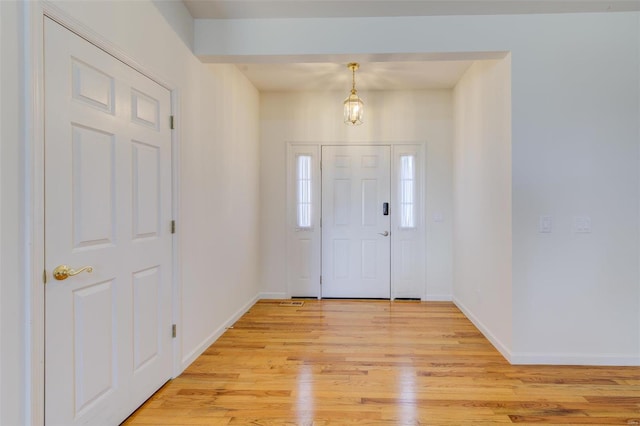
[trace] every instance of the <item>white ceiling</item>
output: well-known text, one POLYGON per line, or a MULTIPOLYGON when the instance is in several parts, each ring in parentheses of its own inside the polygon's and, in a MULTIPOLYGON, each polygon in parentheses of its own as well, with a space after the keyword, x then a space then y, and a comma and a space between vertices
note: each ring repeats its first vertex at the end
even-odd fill
MULTIPOLYGON (((361 90, 394 90, 417 89, 452 89, 473 61, 412 61, 410 62, 373 62, 363 63, 356 73, 356 89, 361 90)), ((348 92, 351 87, 352 74, 344 63, 295 63, 281 64, 239 64, 238 67, 260 91, 269 91, 320 90, 327 91, 334 90, 348 92)))
MULTIPOLYGON (((182 0, 195 19, 249 19, 359 17, 511 14, 534 13, 604 12, 640 10, 640 0, 472 0, 275 0, 182 0)), ((372 90, 434 89, 452 88, 471 64, 471 60, 426 60, 387 58, 383 62, 373 59, 369 61, 360 59, 361 67, 356 76, 357 89, 372 90)), ((357 58, 337 59, 332 62, 304 63, 266 63, 236 64, 239 68, 260 91, 333 90, 349 91, 351 78, 346 63, 357 58)))

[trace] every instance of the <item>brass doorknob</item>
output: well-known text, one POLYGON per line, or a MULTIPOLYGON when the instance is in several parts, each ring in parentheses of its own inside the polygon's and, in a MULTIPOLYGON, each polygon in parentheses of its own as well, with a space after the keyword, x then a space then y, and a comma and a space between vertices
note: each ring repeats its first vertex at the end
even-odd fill
POLYGON ((77 270, 73 269, 67 265, 59 265, 54 269, 53 273, 53 277, 57 280, 64 280, 70 276, 74 276, 86 270, 86 272, 91 273, 93 270, 92 266, 85 266, 77 270))

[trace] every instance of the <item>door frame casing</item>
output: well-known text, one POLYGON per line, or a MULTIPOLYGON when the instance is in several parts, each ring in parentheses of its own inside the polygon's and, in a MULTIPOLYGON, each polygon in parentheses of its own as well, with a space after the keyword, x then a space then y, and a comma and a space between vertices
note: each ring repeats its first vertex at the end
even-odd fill
MULTIPOLYGON (((176 85, 163 78, 157 73, 128 56, 124 51, 81 22, 73 18, 51 3, 41 0, 24 3, 24 84, 24 151, 24 208, 26 213, 24 232, 26 242, 24 272, 26 291, 25 300, 27 305, 25 310, 26 328, 25 351, 28 357, 25 364, 26 400, 26 424, 44 425, 45 417, 44 369, 45 365, 45 300, 44 201, 45 193, 44 154, 45 150, 44 119, 44 19, 49 18, 163 87, 170 92, 171 102, 170 108, 175 121, 180 122, 180 93, 176 85)), ((181 315, 181 294, 179 282, 179 241, 176 233, 172 239, 172 269, 171 287, 172 300, 171 307, 172 323, 180 325, 178 321, 181 315)), ((179 156, 180 136, 178 131, 171 130, 172 217, 179 224, 179 156)), ((178 337, 172 340, 172 378, 180 372, 180 337, 182 333, 178 333, 178 337)))
MULTIPOLYGON (((427 150, 427 140, 420 141, 360 141, 356 142, 346 141, 333 142, 289 141, 285 142, 286 154, 286 230, 287 234, 286 241, 287 254, 289 259, 297 250, 293 246, 296 233, 294 229, 295 217, 293 205, 295 201, 293 160, 297 152, 304 151, 319 153, 316 158, 320 172, 319 181, 321 181, 320 155, 323 146, 391 146, 391 162, 390 166, 391 180, 391 211, 393 215, 394 203, 397 198, 397 171, 395 163, 395 159, 402 146, 410 146, 415 147, 419 157, 418 179, 420 183, 420 187, 417 193, 420 211, 418 227, 422 233, 421 247, 424 261, 423 280, 420 290, 420 300, 426 300, 427 277, 426 270, 428 266, 426 262, 427 243, 426 236, 426 224, 427 184, 426 180, 427 150)), ((319 258, 309 262, 314 266, 313 277, 317 283, 317 295, 302 295, 294 294, 291 264, 287 265, 286 276, 287 284, 285 297, 308 296, 321 298, 321 291, 320 276, 322 272, 321 231, 318 229, 312 238, 314 246, 313 251, 319 258)), ((398 270, 394 264, 394 259, 397 255, 396 234, 393 229, 395 225, 392 218, 390 241, 391 247, 391 266, 390 299, 393 300, 397 297, 407 297, 403 294, 397 294, 398 270)), ((319 188, 320 192, 319 200, 322 196, 320 182, 313 188, 319 188)), ((321 213, 321 206, 314 206, 314 211, 321 213)))

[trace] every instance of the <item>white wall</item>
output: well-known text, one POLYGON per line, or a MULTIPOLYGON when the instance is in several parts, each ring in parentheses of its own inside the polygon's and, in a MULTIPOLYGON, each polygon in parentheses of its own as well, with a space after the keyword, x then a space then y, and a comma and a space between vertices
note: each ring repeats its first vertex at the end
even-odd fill
POLYGON ((512 361, 521 362, 640 364, 639 203, 638 117, 640 92, 638 67, 639 21, 637 12, 540 15, 460 16, 379 18, 196 21, 195 51, 203 57, 226 61, 308 60, 387 60, 394 57, 405 57, 408 51, 428 58, 446 51, 458 54, 503 51, 512 52, 512 268, 513 326, 512 361), (577 234, 572 231, 573 216, 590 216, 594 230, 589 234, 577 234), (546 214, 554 216, 554 232, 543 235, 537 233, 538 217, 546 214), (353 38, 353 32, 365 36, 353 38))
MULTIPOLYGON (((0 55, 0 144, 4 140, 3 125, 2 126, 3 115, 2 111, 6 108, 5 107, 2 102, 5 84, 2 78, 6 73, 3 69, 3 62, 2 55, 0 55)), ((5 16, 4 9, 6 7, 0 4, 0 53, 4 52, 5 48, 2 44, 2 40, 6 40, 6 35, 1 31, 4 27, 3 16, 5 16)), ((2 241, 2 226, 1 226, 3 214, 2 213, 2 178, 1 167, 0 169, 0 241, 2 241)), ((4 335, 0 327, 0 381, 3 377, 2 349, 3 347, 2 340, 4 335)), ((2 403, 3 399, 2 396, 4 392, 0 386, 0 421, 2 418, 2 403)), ((2 295, 0 290, 0 322, 2 319, 2 295)), ((2 277, 2 263, 0 259, 0 277, 2 277)), ((3 156, 0 150, 0 167, 1 165, 3 156)))
POLYGON ((444 222, 426 221, 427 253, 425 261, 427 265, 427 298, 451 298, 452 266, 452 203, 451 199, 452 99, 450 90, 419 91, 359 92, 365 103, 365 124, 355 127, 347 126, 342 123, 342 104, 347 92, 262 93, 260 99, 260 164, 262 283, 265 293, 286 295, 286 269, 286 142, 384 142, 394 141, 417 142, 426 141, 426 182, 427 186, 426 215, 429 220, 437 212, 443 214, 444 222))
MULTIPOLYGON (((184 367, 222 331, 224 327, 252 303, 259 294, 258 260, 258 93, 234 66, 203 66, 189 49, 188 28, 193 23, 182 2, 168 2, 159 10, 152 1, 113 2, 109 1, 76 2, 60 1, 53 6, 111 43, 137 62, 173 86, 179 98, 180 119, 178 123, 180 167, 179 210, 178 226, 181 296, 179 317, 179 367, 184 367)), ((27 219, 21 208, 23 195, 29 186, 23 175, 23 150, 25 146, 20 127, 26 105, 20 89, 22 75, 20 35, 24 29, 16 2, 0 2, 2 9, 2 67, 2 93, 0 122, 2 131, 0 189, 2 208, 0 232, 2 236, 0 269, 1 273, 1 375, 0 424, 13 426, 29 423, 28 371, 25 365, 30 357, 24 343, 30 339, 25 330, 28 302, 24 291, 30 285, 24 279, 24 272, 29 269, 23 259, 27 238, 23 230, 27 219)))
MULTIPOLYGON (((545 36, 554 37, 552 42, 524 45, 512 54, 513 88, 513 266, 514 362, 533 362, 609 364, 640 364, 640 344, 638 327, 640 282, 638 273, 639 215, 638 207, 639 89, 639 68, 638 46, 640 39, 637 13, 572 17, 545 28, 545 36), (591 217, 592 233, 576 234, 573 224, 575 215, 591 217), (540 215, 553 215, 553 233, 544 235, 537 232, 540 215)), ((534 38, 533 28, 525 28, 523 34, 534 38)))
POLYGON ((212 65, 203 70, 197 80, 198 84, 197 102, 190 114, 195 114, 191 119, 197 132, 193 141, 185 138, 182 148, 181 224, 182 232, 181 254, 183 311, 183 359, 185 364, 189 363, 224 331, 225 326, 253 303, 259 292, 259 233, 258 224, 259 206, 258 183, 259 166, 258 153, 258 92, 233 65, 212 65))
POLYGON ((512 345, 512 289, 511 144, 511 82, 510 57, 500 60, 475 62, 467 71, 455 87, 454 94, 455 127, 454 136, 454 196, 454 301, 492 341, 506 356, 510 356, 512 345))
POLYGON ((23 204, 24 187, 21 186, 23 168, 21 163, 24 158, 20 123, 22 118, 20 108, 22 104, 19 100, 20 92, 23 81, 21 77, 22 70, 20 54, 22 46, 19 21, 21 17, 19 2, 0 2, 0 130, 0 198, 1 202, 0 225, 0 312, 0 425, 23 425, 26 386, 25 373, 26 358, 25 353, 26 328, 25 313, 25 294, 26 284, 23 279, 23 270, 19 267, 23 264, 26 247, 22 234, 24 213, 23 204))

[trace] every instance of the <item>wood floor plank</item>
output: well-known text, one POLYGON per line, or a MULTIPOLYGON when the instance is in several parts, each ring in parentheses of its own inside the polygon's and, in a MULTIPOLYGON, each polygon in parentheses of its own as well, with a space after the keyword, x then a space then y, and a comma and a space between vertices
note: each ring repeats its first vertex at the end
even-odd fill
POLYGON ((308 426, 357 425, 476 425, 509 424, 640 425, 640 367, 511 366, 453 304, 445 302, 401 302, 346 300, 307 300, 302 307, 280 306, 279 301, 259 301, 180 376, 168 383, 124 423, 128 425, 303 425, 308 426))

